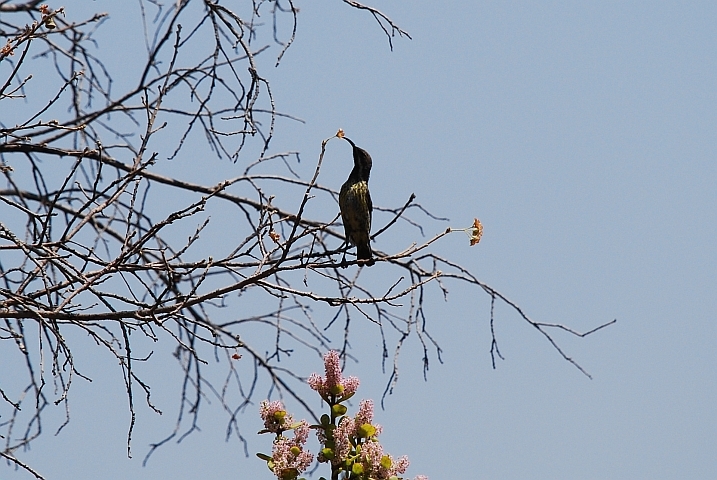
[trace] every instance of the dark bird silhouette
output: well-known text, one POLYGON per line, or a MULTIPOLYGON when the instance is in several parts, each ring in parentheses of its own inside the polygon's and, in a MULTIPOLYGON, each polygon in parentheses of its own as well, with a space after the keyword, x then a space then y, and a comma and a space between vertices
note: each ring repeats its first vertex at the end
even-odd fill
MULTIPOLYGON (((357 250, 357 259, 369 266, 374 264, 370 243, 371 214, 373 208, 368 186, 368 182, 372 165, 371 156, 364 150, 356 146, 350 139, 342 137, 352 145, 354 166, 346 182, 342 185, 339 196, 339 204, 347 241, 356 246, 357 250)), ((345 255, 342 263, 345 263, 345 255)))

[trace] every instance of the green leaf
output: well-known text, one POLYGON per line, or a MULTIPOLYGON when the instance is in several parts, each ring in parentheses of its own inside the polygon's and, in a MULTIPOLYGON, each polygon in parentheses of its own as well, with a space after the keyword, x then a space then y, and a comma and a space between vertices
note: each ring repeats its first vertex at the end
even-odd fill
POLYGON ((338 404, 331 406, 332 415, 333 413, 334 417, 338 417, 344 415, 347 411, 347 407, 343 405, 339 404, 338 404))
POLYGON ((367 423, 362 425, 357 429, 357 433, 359 437, 364 438, 369 438, 374 436, 376 432, 376 428, 372 425, 367 423))
POLYGON ((273 457, 270 456, 262 453, 256 453, 256 456, 265 461, 269 461, 273 460, 273 457))

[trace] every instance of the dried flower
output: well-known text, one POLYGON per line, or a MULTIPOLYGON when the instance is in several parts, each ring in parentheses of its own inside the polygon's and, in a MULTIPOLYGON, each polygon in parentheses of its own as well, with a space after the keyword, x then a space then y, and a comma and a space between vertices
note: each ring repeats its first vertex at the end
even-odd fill
POLYGON ((483 227, 479 219, 475 218, 472 228, 470 230, 470 247, 480 242, 483 232, 483 227))
POLYGON ((345 135, 343 129, 339 128, 339 129, 336 134, 336 137, 340 138, 344 138, 345 135))
POLYGON ((269 237, 277 244, 279 244, 280 236, 275 230, 271 230, 269 233, 269 237))
POLYGON ((57 28, 57 26, 54 20, 54 16, 51 16, 51 10, 47 4, 42 4, 39 9, 42 15, 42 21, 47 28, 51 30, 57 28))
POLYGON ((470 242, 470 246, 473 246, 480 242, 481 238, 483 234, 483 226, 478 218, 474 218, 474 222, 470 227, 464 228, 455 228, 449 227, 446 231, 446 233, 450 233, 456 231, 460 231, 464 232, 469 236, 470 242))
POLYGON ((9 39, 7 43, 0 51, 0 56, 3 57, 10 56, 14 55, 14 48, 11 43, 9 39))

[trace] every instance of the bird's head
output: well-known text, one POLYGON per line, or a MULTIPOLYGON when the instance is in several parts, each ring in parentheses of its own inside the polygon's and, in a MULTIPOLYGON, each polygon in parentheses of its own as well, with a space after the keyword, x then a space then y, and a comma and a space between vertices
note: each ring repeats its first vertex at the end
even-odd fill
POLYGON ((360 168, 367 173, 371 171, 370 170, 372 165, 372 159, 369 153, 363 149, 355 145, 355 143, 345 136, 341 137, 350 143, 353 149, 354 164, 360 168))

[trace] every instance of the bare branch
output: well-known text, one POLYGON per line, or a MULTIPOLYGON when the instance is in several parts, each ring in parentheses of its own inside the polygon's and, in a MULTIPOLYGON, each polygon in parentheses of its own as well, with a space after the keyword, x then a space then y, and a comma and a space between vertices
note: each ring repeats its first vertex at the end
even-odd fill
MULTIPOLYGON (((144 370, 159 361, 153 347, 159 341, 172 345, 183 378, 176 423, 149 448, 145 462, 160 445, 181 440, 199 428, 199 412, 211 398, 227 413, 227 433, 242 440, 240 415, 259 395, 291 398, 319 421, 305 399, 305 374, 292 367, 292 354, 322 355, 331 345, 349 359, 357 329, 367 325, 381 338, 387 396, 399 380, 399 357, 406 342, 421 344, 425 377, 431 360, 441 361, 441 348, 429 331, 433 323, 424 311, 428 291, 446 296, 452 281, 467 284, 490 297, 491 358, 501 357, 494 328, 496 300, 506 305, 541 333, 564 360, 589 375, 555 340, 556 330, 583 338, 615 322, 609 322, 582 334, 563 324, 533 321, 517 305, 455 262, 432 253, 435 246, 454 230, 441 223, 432 237, 424 238, 424 229, 446 220, 428 212, 413 195, 401 206, 375 206, 374 213, 382 225, 371 236, 372 241, 407 226, 406 244, 396 251, 374 250, 381 281, 371 280, 350 249, 346 265, 339 259, 348 252, 343 226, 339 222, 336 188, 319 183, 322 166, 332 137, 323 141, 310 178, 299 176, 299 152, 271 150, 278 117, 302 121, 278 110, 268 79, 256 57, 270 50, 260 34, 265 27, 280 49, 275 62, 278 66, 297 34, 297 9, 293 1, 251 1, 244 10, 221 1, 185 0, 164 7, 153 1, 139 4, 145 42, 118 79, 113 60, 104 57, 102 32, 113 25, 105 13, 76 18, 35 2, 0 2, 7 45, 0 50, 0 113, 0 278, 0 347, 3 357, 23 365, 9 383, 0 386, 1 456, 38 478, 44 478, 15 456, 41 434, 46 407, 65 407, 60 432, 69 421, 69 392, 77 379, 91 382, 72 353, 78 348, 69 332, 80 331, 94 342, 93 348, 113 358, 122 373, 127 400, 127 453, 131 456, 133 434, 140 409, 161 413, 153 404, 144 370), (272 14, 272 27, 259 20, 264 14, 272 14)), ((411 37, 383 12, 353 0, 343 3, 372 15, 392 43, 395 35, 411 37)))

